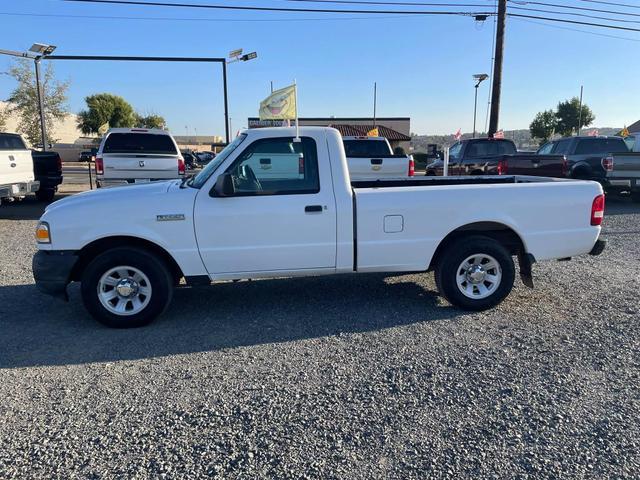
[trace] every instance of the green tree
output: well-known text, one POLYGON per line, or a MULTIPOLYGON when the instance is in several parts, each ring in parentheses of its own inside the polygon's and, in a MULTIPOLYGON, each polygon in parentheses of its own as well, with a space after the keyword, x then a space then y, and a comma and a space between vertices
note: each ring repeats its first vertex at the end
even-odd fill
POLYGON ((572 99, 559 103, 556 111, 557 125, 557 132, 566 136, 571 135, 578 130, 580 122, 580 128, 587 127, 593 123, 595 119, 595 116, 591 110, 586 104, 582 104, 582 112, 580 116, 580 101, 578 97, 573 97, 572 99))
POLYGON ((100 129, 105 125, 111 128, 126 127, 133 127, 136 123, 137 117, 132 106, 123 98, 119 96, 107 93, 102 93, 89 96, 85 98, 87 109, 82 111, 78 114, 78 126, 84 134, 96 134, 100 133, 100 129))
POLYGON ((155 114, 150 114, 145 116, 141 116, 136 113, 136 121, 135 126, 141 128, 146 128, 165 129, 166 125, 166 121, 162 116, 155 114))
POLYGON ((552 137, 557 128, 557 120, 556 113, 552 110, 546 110, 537 114, 531 123, 529 129, 532 137, 539 140, 541 145, 552 137))
POLYGON ((6 128, 6 124, 7 114, 5 110, 3 109, 4 110, 0 110, 0 131, 4 131, 6 128))
MULTIPOLYGON (((16 114, 18 118, 18 132, 22 133, 32 145, 42 144, 38 99, 34 68, 32 62, 26 59, 21 59, 14 62, 11 66, 8 73, 19 83, 8 99, 9 105, 7 111, 11 114, 16 114)), ((44 95, 44 115, 47 132, 47 143, 53 143, 57 140, 54 136, 56 122, 62 121, 68 114, 66 105, 67 99, 66 93, 70 82, 56 82, 53 66, 50 62, 45 69, 42 84, 44 95)))

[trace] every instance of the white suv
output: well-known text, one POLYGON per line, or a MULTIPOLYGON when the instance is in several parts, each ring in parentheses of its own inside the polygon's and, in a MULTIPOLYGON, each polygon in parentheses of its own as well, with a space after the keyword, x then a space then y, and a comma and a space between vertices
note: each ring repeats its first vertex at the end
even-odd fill
POLYGON ((101 187, 139 183, 147 183, 151 181, 181 178, 185 173, 185 162, 173 137, 167 131, 156 129, 130 128, 114 128, 109 130, 103 138, 97 153, 95 162, 96 166, 97 186, 101 187))

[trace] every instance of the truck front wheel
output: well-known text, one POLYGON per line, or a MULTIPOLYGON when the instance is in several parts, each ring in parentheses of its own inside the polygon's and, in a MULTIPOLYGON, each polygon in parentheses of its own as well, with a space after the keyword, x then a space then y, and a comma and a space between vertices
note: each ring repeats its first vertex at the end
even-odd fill
POLYGON ((170 303, 173 293, 173 280, 164 262, 152 254, 137 248, 114 248, 98 256, 86 267, 81 280, 81 291, 84 305, 91 315, 97 320, 107 326, 115 328, 133 328, 147 325, 164 312, 170 303))
POLYGON ((435 269, 436 283, 442 295, 452 304, 466 310, 479 311, 491 308, 502 302, 512 290, 515 278, 515 268, 513 258, 504 246, 495 240, 484 236, 476 235, 462 238, 454 242, 443 251, 435 269))

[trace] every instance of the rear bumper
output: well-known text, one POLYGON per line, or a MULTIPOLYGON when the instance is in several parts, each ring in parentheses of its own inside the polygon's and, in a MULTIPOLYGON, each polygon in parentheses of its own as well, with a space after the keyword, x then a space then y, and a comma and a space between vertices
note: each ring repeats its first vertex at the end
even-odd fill
POLYGON ((34 255, 32 263, 33 274, 38 290, 46 294, 65 299, 67 299, 66 288, 70 281, 71 273, 79 258, 74 251, 46 251, 40 250, 34 255))
POLYGON ((0 198, 17 197, 25 196, 30 193, 34 193, 39 190, 40 185, 40 181, 33 181, 29 182, 22 182, 10 184, 0 185, 0 198))
POLYGON ((139 178, 137 183, 134 179, 106 179, 98 177, 95 182, 101 187, 110 187, 131 185, 138 184, 142 184, 154 182, 163 181, 177 180, 183 178, 181 175, 180 177, 162 178, 152 178, 148 181, 143 181, 141 182, 139 178))
POLYGON ((593 256, 597 256, 601 254, 605 250, 607 243, 608 242, 604 239, 598 239, 589 254, 593 256))

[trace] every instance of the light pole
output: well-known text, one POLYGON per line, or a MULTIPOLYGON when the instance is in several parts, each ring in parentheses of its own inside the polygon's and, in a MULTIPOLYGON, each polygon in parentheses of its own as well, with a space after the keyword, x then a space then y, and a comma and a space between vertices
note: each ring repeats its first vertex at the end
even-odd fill
POLYGON ((0 54, 32 59, 34 60, 36 81, 36 85, 41 132, 41 137, 43 149, 45 152, 47 149, 47 140, 44 105, 44 87, 41 83, 40 60, 53 52, 56 48, 56 46, 38 43, 34 43, 31 47, 28 52, 19 52, 0 49, 0 54))
POLYGON ((473 130, 473 138, 477 137, 476 136, 476 129, 477 107, 478 89, 480 84, 484 81, 489 78, 489 74, 476 74, 472 76, 476 82, 475 87, 474 111, 473 130))
POLYGON ((228 112, 228 99, 227 76, 227 70, 226 68, 227 64, 235 63, 240 61, 245 62, 257 58, 257 53, 253 52, 243 55, 243 49, 237 49, 229 52, 229 59, 223 65, 223 84, 224 92, 225 124, 225 130, 226 144, 230 143, 230 133, 231 127, 230 125, 231 121, 228 112))

